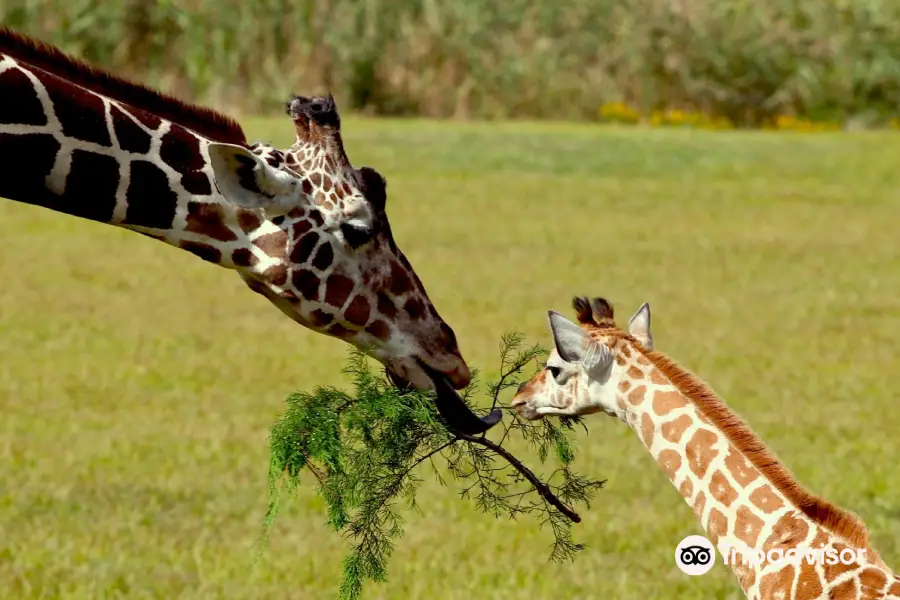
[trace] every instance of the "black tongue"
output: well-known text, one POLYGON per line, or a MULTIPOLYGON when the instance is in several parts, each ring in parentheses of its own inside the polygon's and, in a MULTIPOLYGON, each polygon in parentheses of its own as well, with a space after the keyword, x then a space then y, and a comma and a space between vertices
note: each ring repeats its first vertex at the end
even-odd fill
POLYGON ((436 407, 448 427, 468 435, 476 435, 487 431, 501 420, 502 414, 501 409, 495 409, 485 417, 480 417, 470 409, 444 376, 429 370, 429 374, 435 386, 436 394, 436 407))

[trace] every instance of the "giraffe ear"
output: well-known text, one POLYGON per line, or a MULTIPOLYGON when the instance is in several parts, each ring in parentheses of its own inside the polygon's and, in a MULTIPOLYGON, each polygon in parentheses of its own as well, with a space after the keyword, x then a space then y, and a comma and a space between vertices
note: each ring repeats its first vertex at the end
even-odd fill
POLYGON ((301 203, 301 181, 289 172, 274 168, 246 148, 238 145, 213 142, 209 144, 208 151, 214 178, 217 187, 223 196, 232 203, 243 208, 254 209, 264 209, 272 216, 282 214, 301 203))
POLYGON ((633 316, 629 319, 629 334, 636 339, 649 350, 653 350, 653 339, 651 329, 651 315, 649 303, 644 303, 633 316))
POLYGON ((606 354, 603 347, 589 336, 583 329, 556 311, 548 310, 549 323, 555 346, 560 357, 567 362, 583 364, 589 370, 597 366, 606 354))

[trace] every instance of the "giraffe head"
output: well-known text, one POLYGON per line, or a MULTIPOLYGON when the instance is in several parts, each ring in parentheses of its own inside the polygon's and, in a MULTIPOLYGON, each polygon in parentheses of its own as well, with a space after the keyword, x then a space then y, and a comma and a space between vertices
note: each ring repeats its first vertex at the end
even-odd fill
POLYGON ((622 418, 621 409, 625 386, 620 386, 621 380, 630 377, 627 371, 628 358, 638 351, 633 347, 638 344, 647 350, 652 350, 651 318, 649 305, 644 303, 629 320, 627 332, 615 326, 613 307, 604 298, 574 298, 573 303, 578 323, 571 321, 558 312, 548 310, 549 324, 554 343, 554 347, 543 370, 520 386, 511 403, 522 418, 537 420, 547 415, 577 416, 601 412, 622 418))
MULTIPOLYGON (((287 112, 295 123, 296 141, 287 152, 225 144, 211 144, 209 152, 218 187, 226 197, 241 207, 262 210, 278 234, 267 253, 279 255, 280 263, 262 273, 241 273, 246 282, 301 325, 360 347, 384 364, 394 377, 419 389, 437 389, 444 404, 462 410, 465 406, 453 390, 465 387, 471 380, 470 370, 462 357, 453 330, 442 320, 411 265, 394 241, 386 210, 386 179, 371 167, 353 168, 342 143, 340 119, 334 99, 330 96, 314 98, 296 96, 287 103, 287 112)), ((471 420, 474 415, 465 409, 458 417, 471 420)))

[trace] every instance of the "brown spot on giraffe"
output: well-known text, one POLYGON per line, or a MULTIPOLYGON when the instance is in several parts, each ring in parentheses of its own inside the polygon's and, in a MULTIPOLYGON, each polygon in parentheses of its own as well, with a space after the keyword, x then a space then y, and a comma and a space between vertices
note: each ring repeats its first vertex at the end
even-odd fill
POLYGON ((630 366, 626 373, 629 378, 636 380, 643 380, 645 374, 641 370, 634 366, 630 366))
POLYGON ((725 459, 725 466, 738 485, 746 486, 758 478, 760 474, 749 463, 743 455, 735 449, 733 445, 729 444, 728 449, 728 453, 725 459))
POLYGON ((829 600, 859 600, 857 584, 855 579, 850 579, 835 586, 829 590, 828 595, 829 600))
POLYGON ((239 267, 251 267, 258 263, 257 257, 253 254, 251 250, 247 248, 238 248, 232 252, 232 262, 239 267))
POLYGON ((410 317, 417 320, 423 318, 425 315, 425 308, 423 303, 419 297, 413 297, 406 301, 403 308, 410 317))
POLYGON ((397 296, 403 295, 413 289, 413 283, 406 271, 397 261, 391 261, 391 285, 390 289, 391 293, 397 296))
POLYGON ((663 424, 661 430, 663 438, 672 443, 678 443, 686 430, 691 426, 692 422, 691 418, 687 415, 682 415, 677 418, 663 424))
POLYGON ((113 146, 105 120, 105 109, 102 97, 83 88, 72 86, 58 76, 35 69, 32 73, 43 85, 53 106, 55 115, 62 128, 62 133, 67 137, 109 148, 113 146))
POLYGON ((670 449, 665 449, 660 452, 657 458, 657 463, 669 479, 674 481, 676 475, 681 466, 681 458, 678 453, 670 449))
POLYGON ((760 581, 759 590, 760 598, 773 599, 783 598, 785 600, 790 600, 794 576, 794 569, 793 565, 788 564, 780 570, 763 575, 760 581))
POLYGON ((860 573, 859 578, 862 598, 880 598, 888 584, 887 578, 883 572, 873 568, 866 568, 860 573))
POLYGON ((642 385, 636 387, 630 392, 628 394, 627 398, 629 402, 634 406, 638 406, 644 401, 646 394, 646 387, 642 385))
POLYGON ((631 351, 628 345, 626 344, 621 344, 619 347, 619 351, 624 357, 629 358, 631 357, 631 351))
POLYGON ((631 384, 630 380, 624 379, 622 379, 619 383, 618 390, 622 393, 626 393, 630 389, 632 384, 631 384))
POLYGON ((311 231, 300 238, 295 244, 290 254, 290 259, 293 264, 304 264, 308 262, 320 238, 319 234, 315 231, 311 231))
POLYGON ((794 513, 787 513, 780 518, 773 527, 771 533, 764 543, 762 548, 765 553, 774 548, 795 547, 802 543, 807 537, 809 530, 807 523, 794 515, 794 513))
POLYGON ((326 239, 320 245, 312 261, 312 266, 320 271, 324 271, 330 267, 334 259, 334 251, 331 242, 326 239))
POLYGON ((304 219, 294 223, 292 226, 292 233, 295 239, 299 239, 312 228, 312 224, 308 219, 304 219))
POLYGON ((283 264, 275 264, 268 268, 262 275, 270 284, 281 287, 286 284, 288 276, 288 268, 283 264))
POLYGON ((345 319, 350 323, 359 327, 363 327, 368 322, 370 315, 370 305, 367 299, 361 295, 356 295, 350 303, 344 314, 345 319))
POLYGON ((689 466, 691 470, 698 478, 702 479, 706 474, 709 465, 719 452, 714 446, 718 440, 718 436, 711 431, 704 429, 698 429, 691 437, 686 446, 686 454, 689 466))
POLYGON ((683 497, 687 500, 691 498, 693 494, 693 486, 692 482, 689 478, 685 478, 679 487, 679 491, 683 497))
MULTIPOLYGON (((27 76, 20 69, 10 68, 0 74, 0 88, 4 89, 4 101, 6 106, 3 114, 0 118, 0 122, 6 123, 39 126, 47 125, 48 120, 36 91, 27 76)), ((149 151, 149 135, 145 134, 148 140, 147 148, 149 151)))
POLYGON ((810 547, 815 548, 820 548, 826 545, 829 541, 829 537, 824 530, 818 529, 810 546, 810 547))
POLYGON ((125 151, 137 154, 147 154, 151 148, 152 139, 149 133, 135 123, 133 119, 128 116, 113 103, 110 103, 110 116, 112 120, 114 132, 120 148, 125 151))
POLYGON ((185 231, 204 235, 221 242, 227 242, 237 240, 237 235, 225 225, 225 216, 222 207, 218 204, 197 202, 188 202, 188 213, 186 217, 185 231))
POLYGON ((319 328, 325 327, 332 323, 334 319, 333 315, 320 309, 314 309, 309 316, 309 320, 312 325, 319 328))
POLYGON ((237 218, 238 224, 242 231, 246 233, 251 233, 260 227, 262 223, 262 219, 255 211, 239 208, 237 211, 237 218))
POLYGON ((706 528, 711 540, 714 545, 718 543, 720 536, 727 535, 728 531, 728 521, 726 516, 716 508, 711 508, 707 520, 706 528))
POLYGON ((282 257, 286 252, 288 239, 288 235, 283 229, 260 236, 254 240, 253 244, 259 248, 267 255, 273 257, 282 257))
POLYGON ((639 354, 637 359, 637 363, 643 366, 647 366, 651 364, 651 363, 643 354, 639 354))
POLYGON ((754 490, 750 495, 750 501, 758 508, 762 511, 767 514, 771 513, 779 509, 784 505, 783 501, 774 491, 769 485, 764 485, 754 490))
POLYGON ((354 337, 356 334, 355 330, 351 330, 338 323, 334 323, 327 329, 331 334, 337 337, 342 338, 354 337))
POLYGON ((698 492, 697 496, 694 501, 692 508, 694 512, 698 518, 702 518, 703 511, 705 508, 706 498, 705 494, 702 490, 698 492))
POLYGON ((215 263, 219 263, 221 260, 221 251, 211 245, 196 242, 183 240, 178 243, 180 248, 189 252, 208 262, 215 263))
POLYGON ((334 273, 329 276, 326 281, 326 292, 324 301, 328 304, 337 308, 341 308, 346 302, 354 288, 354 282, 346 276, 334 273))
POLYGON ((621 355, 616 353, 615 357, 615 361, 618 366, 622 366, 622 367, 626 365, 626 359, 621 355))
POLYGON ((718 468, 711 476, 709 487, 710 495, 714 498, 721 504, 727 507, 736 500, 738 494, 730 484, 725 476, 718 468))
POLYGON ((794 598, 798 600, 810 600, 819 598, 823 591, 819 575, 816 571, 815 565, 806 560, 800 561, 798 576, 794 598))
POLYGON ((378 339, 383 340, 387 340, 390 335, 390 327, 384 320, 376 320, 366 327, 366 331, 378 339))
POLYGON ((397 314, 397 308, 393 301, 383 293, 379 293, 377 299, 377 311, 382 315, 392 320, 397 314))
POLYGON ((181 175, 180 181, 185 190, 194 195, 212 195, 212 185, 207 174, 200 170, 205 166, 205 160, 200 152, 200 147, 195 136, 183 127, 172 125, 161 141, 159 152, 160 159, 175 171, 181 175))
POLYGON ((660 416, 664 416, 677 409, 687 406, 687 403, 682 394, 674 391, 658 391, 654 393, 653 408, 654 412, 660 416))
POLYGON ((760 533, 765 522, 747 507, 743 505, 738 507, 735 513, 736 517, 734 531, 735 536, 750 548, 755 548, 760 533))
POLYGON ((670 383, 662 374, 659 370, 655 369, 651 369, 649 373, 650 382, 656 385, 666 385, 670 383))
POLYGON ((304 298, 309 301, 318 300, 320 284, 318 276, 313 272, 307 269, 299 269, 293 271, 291 277, 292 284, 296 291, 304 298))

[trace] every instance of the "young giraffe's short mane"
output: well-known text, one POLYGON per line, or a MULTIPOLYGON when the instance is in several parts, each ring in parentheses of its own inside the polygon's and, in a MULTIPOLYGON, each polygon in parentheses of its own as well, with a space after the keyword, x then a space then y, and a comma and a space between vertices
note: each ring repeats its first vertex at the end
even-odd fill
POLYGON ((0 52, 34 66, 94 92, 181 125, 215 141, 246 145, 246 139, 242 128, 234 119, 211 109, 187 103, 137 83, 131 82, 79 59, 67 55, 57 48, 18 33, 4 26, 0 26, 0 52))
POLYGON ((869 546, 867 529, 861 520, 854 514, 810 493, 802 487, 791 473, 764 444, 759 437, 742 418, 732 411, 718 395, 702 380, 659 351, 647 349, 638 340, 617 328, 613 322, 612 307, 604 299, 596 298, 590 301, 581 297, 573 302, 578 319, 588 332, 599 336, 620 338, 626 340, 645 357, 688 399, 693 402, 701 414, 723 433, 739 452, 792 503, 812 520, 853 546, 866 549, 869 557, 874 561, 880 560, 875 550, 869 546))

